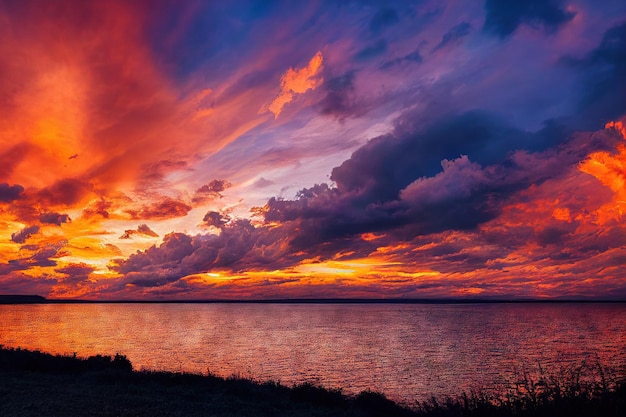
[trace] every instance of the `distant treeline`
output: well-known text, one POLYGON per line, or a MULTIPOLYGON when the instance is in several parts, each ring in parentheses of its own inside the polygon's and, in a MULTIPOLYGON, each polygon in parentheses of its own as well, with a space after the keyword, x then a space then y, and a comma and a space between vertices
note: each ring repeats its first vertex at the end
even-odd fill
POLYGON ((478 392, 463 394, 455 398, 434 398, 408 405, 400 405, 375 392, 365 391, 357 395, 344 395, 340 389, 328 389, 307 383, 288 387, 276 382, 260 382, 238 377, 221 378, 211 374, 203 375, 163 372, 133 371, 131 362, 124 355, 106 356, 97 355, 87 358, 46 354, 38 351, 0 347, 0 415, 45 416, 87 415, 108 416, 130 415, 135 416, 275 416, 279 415, 300 416, 340 416, 493 417, 580 417, 587 416, 626 417, 626 378, 622 375, 610 374, 598 365, 583 365, 555 375, 543 375, 536 381, 525 375, 508 394, 496 396, 478 392))
POLYGON ((36 295, 0 295, 0 304, 34 304, 45 303, 48 301, 44 297, 36 295))

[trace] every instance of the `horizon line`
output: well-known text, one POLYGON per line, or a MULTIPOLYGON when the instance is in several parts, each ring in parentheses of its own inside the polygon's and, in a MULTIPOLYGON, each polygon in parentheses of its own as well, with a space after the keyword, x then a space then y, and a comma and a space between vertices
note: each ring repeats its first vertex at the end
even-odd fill
POLYGON ((120 304, 124 303, 133 304, 252 304, 506 304, 541 303, 545 304, 554 303, 626 303, 626 299, 575 298, 448 298, 311 298, 250 299, 148 299, 144 300, 138 299, 116 299, 104 300, 49 298, 37 295, 6 295, 0 294, 0 304, 120 304))

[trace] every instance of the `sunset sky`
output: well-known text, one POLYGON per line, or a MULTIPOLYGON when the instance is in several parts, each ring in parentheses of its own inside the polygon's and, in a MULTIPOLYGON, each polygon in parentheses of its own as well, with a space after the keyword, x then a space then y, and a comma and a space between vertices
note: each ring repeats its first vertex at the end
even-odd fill
POLYGON ((0 294, 39 294, 50 298, 147 299, 387 298, 626 298, 626 2, 589 0, 355 1, 16 1, 0 1, 0 294))

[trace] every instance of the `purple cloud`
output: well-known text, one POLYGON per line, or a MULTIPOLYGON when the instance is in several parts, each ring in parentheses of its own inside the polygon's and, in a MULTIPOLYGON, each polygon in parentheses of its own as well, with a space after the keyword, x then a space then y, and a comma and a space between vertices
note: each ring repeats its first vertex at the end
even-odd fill
POLYGON ((60 268, 56 268, 55 271, 56 272, 67 276, 59 281, 66 283, 70 282, 75 284, 81 282, 88 281, 91 273, 95 271, 95 267, 82 263, 77 264, 70 264, 66 266, 60 268))
POLYGON ((165 197, 159 201, 151 204, 143 206, 140 210, 125 210, 132 217, 130 218, 140 220, 143 219, 165 219, 185 216, 192 208, 191 206, 181 201, 176 200, 169 197, 165 197))
POLYGON ((227 224, 230 219, 227 215, 214 211, 210 211, 206 213, 203 219, 205 225, 214 227, 218 228, 222 228, 227 224))
POLYGON ((269 264, 273 267, 291 265, 301 258, 290 253, 289 243, 289 230, 285 228, 254 227, 248 220, 237 220, 222 226, 220 235, 211 234, 191 236, 181 233, 172 233, 165 236, 162 244, 132 255, 128 258, 116 260, 111 269, 125 276, 124 282, 144 287, 162 286, 188 275, 226 268, 233 270, 253 270, 259 268, 266 268, 269 264))
POLYGON ((118 238, 121 239, 131 239, 133 235, 138 235, 150 237, 158 237, 159 235, 152 230, 145 224, 140 224, 135 230, 131 229, 125 231, 123 235, 118 238))
POLYGON ((31 226, 26 227, 20 231, 12 234, 10 239, 14 242, 19 243, 23 243, 31 236, 39 232, 40 228, 39 226, 35 225, 31 226))
POLYGON ((18 199, 22 196, 24 189, 21 185, 16 184, 11 186, 7 183, 0 183, 0 202, 11 202, 18 199))
POLYGON ((47 224, 53 224, 59 226, 64 223, 67 223, 71 221, 70 217, 66 214, 62 214, 54 212, 48 212, 42 213, 39 217, 39 222, 47 224))
POLYGON ((197 189, 193 197, 192 201, 195 203, 200 203, 212 200, 223 197, 222 192, 231 187, 233 185, 225 180, 222 179, 218 180, 213 180, 208 183, 197 189))

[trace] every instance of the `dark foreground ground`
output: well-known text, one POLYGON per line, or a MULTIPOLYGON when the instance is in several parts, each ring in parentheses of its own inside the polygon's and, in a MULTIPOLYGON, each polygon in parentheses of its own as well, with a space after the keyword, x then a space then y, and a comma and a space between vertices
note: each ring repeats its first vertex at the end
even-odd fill
POLYGON ((493 416, 593 416, 626 417, 626 385, 623 380, 608 380, 601 371, 597 380, 582 382, 580 374, 572 373, 569 382, 563 385, 563 379, 551 377, 536 382, 525 380, 522 389, 505 398, 494 398, 482 394, 462 395, 455 399, 433 400, 416 405, 411 409, 405 408, 376 393, 365 392, 355 396, 347 396, 336 390, 330 390, 306 384, 289 388, 275 383, 260 383, 243 379, 158 372, 133 372, 131 363, 123 356, 97 356, 84 359, 16 349, 0 348, 0 416, 261 416, 493 416))

